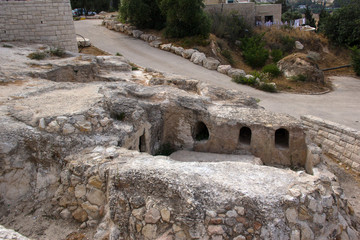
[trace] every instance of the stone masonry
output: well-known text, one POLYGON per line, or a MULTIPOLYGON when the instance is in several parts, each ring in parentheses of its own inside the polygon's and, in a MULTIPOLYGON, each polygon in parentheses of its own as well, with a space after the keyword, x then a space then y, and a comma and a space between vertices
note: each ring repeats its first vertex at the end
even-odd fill
POLYGON ((308 132, 313 142, 314 142, 322 147, 323 152, 329 155, 342 162, 356 171, 360 172, 360 132, 354 129, 349 128, 317 117, 311 116, 302 116, 303 124, 308 128, 308 132))
POLYGON ((72 18, 71 8, 69 0, 34 0, 32 1, 0 1, 0 41, 18 41, 47 44, 53 47, 59 47, 72 52, 77 52, 77 46, 75 34, 75 30, 72 18))

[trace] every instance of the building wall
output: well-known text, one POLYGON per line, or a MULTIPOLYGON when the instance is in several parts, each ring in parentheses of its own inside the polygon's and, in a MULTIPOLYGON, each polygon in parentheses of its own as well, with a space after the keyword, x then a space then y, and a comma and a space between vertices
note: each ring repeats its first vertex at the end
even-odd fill
POLYGON ((273 16, 273 21, 276 22, 280 22, 281 20, 281 11, 282 9, 281 4, 269 4, 263 5, 255 5, 255 16, 261 16, 261 21, 264 22, 265 22, 265 16, 273 16))
POLYGON ((10 1, 0 1, 0 41, 19 41, 46 44, 55 47, 60 47, 66 50, 76 52, 78 52, 74 24, 72 18, 71 6, 69 0, 42 0, 20 1, 10 1))
POLYGON ((223 14, 236 13, 244 17, 245 20, 248 24, 253 25, 255 24, 255 3, 251 2, 249 3, 243 3, 223 4, 219 4, 209 5, 205 7, 205 11, 210 12, 222 12, 223 14))
POLYGON ((307 131, 312 140, 317 144, 322 147, 323 152, 328 155, 340 161, 350 167, 354 170, 360 172, 360 131, 338 124, 319 118, 311 116, 303 116, 301 117, 303 124, 307 127, 307 131))
POLYGON ((265 22, 265 16, 273 16, 273 22, 277 22, 281 21, 281 4, 265 4, 259 5, 252 2, 241 2, 243 3, 223 4, 214 4, 205 6, 205 11, 210 12, 222 12, 223 14, 236 13, 244 17, 247 23, 253 26, 255 25, 255 16, 261 17, 262 22, 265 22))

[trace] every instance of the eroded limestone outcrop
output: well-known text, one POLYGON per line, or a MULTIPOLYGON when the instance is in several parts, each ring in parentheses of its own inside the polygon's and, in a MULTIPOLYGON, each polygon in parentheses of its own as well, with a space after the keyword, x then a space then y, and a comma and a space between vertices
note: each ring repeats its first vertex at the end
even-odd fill
MULTIPOLYGON (((312 239, 335 237, 357 239, 356 222, 336 180, 321 163, 316 167, 321 156, 316 146, 309 147, 300 121, 286 115, 272 113, 260 108, 254 99, 240 92, 213 87, 195 80, 153 71, 133 71, 127 60, 121 57, 94 57, 83 55, 70 56, 64 59, 30 60, 25 56, 35 48, 15 47, 2 51, 0 74, 2 78, 0 116, 0 161, 1 223, 7 227, 14 226, 14 216, 28 214, 17 210, 18 205, 25 210, 27 205, 34 205, 32 212, 42 212, 29 225, 42 221, 44 216, 55 221, 71 222, 74 229, 80 227, 90 234, 91 230, 97 229, 89 238, 98 239, 240 239, 246 238, 265 239, 312 239), (197 162, 176 161, 166 156, 152 156, 165 146, 180 150, 239 155, 239 161, 197 162), (249 158, 260 158, 264 166, 257 165, 241 160, 244 154, 249 158), (8 63, 16 62, 18 67, 8 63)), ((17 227, 20 233, 36 238, 45 232, 46 226, 39 230, 17 227)), ((55 235, 51 239, 63 239, 65 236, 55 235)))

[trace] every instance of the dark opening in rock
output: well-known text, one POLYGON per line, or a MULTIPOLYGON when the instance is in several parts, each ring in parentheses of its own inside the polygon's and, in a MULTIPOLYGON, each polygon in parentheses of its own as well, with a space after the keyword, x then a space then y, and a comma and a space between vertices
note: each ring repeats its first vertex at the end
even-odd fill
POLYGON ((281 128, 277 130, 276 129, 275 136, 275 146, 277 147, 288 148, 289 146, 289 134, 288 130, 281 128))
POLYGON ((139 139, 139 151, 142 152, 146 152, 146 147, 145 132, 139 139))
POLYGON ((243 127, 240 129, 239 142, 242 144, 250 145, 251 141, 252 133, 250 128, 248 127, 243 127))
POLYGON ((195 128, 194 137, 195 140, 197 141, 208 140, 209 138, 209 132, 207 126, 202 122, 198 122, 195 128))

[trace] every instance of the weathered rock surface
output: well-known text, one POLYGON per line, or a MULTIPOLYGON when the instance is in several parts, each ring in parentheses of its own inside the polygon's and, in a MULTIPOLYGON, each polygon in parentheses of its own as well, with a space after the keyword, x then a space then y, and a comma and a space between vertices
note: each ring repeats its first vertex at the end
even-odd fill
POLYGON ((196 64, 201 65, 202 65, 204 60, 206 59, 206 55, 204 53, 198 52, 194 52, 191 56, 190 61, 196 64))
POLYGON ((203 66, 208 69, 211 70, 217 70, 218 66, 219 66, 220 62, 214 58, 210 57, 208 57, 203 60, 203 66))
MULTIPOLYGON (((36 213, 26 224, 36 226, 44 217, 66 221, 73 218, 77 223, 74 228, 96 228, 95 239, 141 239, 145 238, 182 239, 228 239, 237 238, 288 239, 292 236, 304 236, 309 239, 327 238, 331 236, 356 239, 358 234, 352 223, 353 217, 346 200, 341 193, 333 175, 329 174, 322 165, 312 166, 314 177, 301 171, 271 167, 271 165, 304 169, 309 158, 316 164, 319 160, 310 154, 320 154, 313 148, 308 149, 300 121, 289 116, 271 113, 259 108, 255 100, 238 91, 213 87, 195 80, 161 73, 129 70, 127 61, 120 57, 94 57, 78 55, 62 59, 29 60, 26 55, 35 49, 16 47, 2 50, 0 72, 3 83, 0 87, 0 173, 1 211, 9 216, 36 213), (176 150, 183 149, 221 154, 246 154, 246 158, 235 158, 231 161, 216 161, 216 156, 206 156, 206 161, 181 160, 177 161, 164 156, 150 156, 169 145, 176 150), (14 210, 18 204, 34 204, 26 212, 14 210), (262 162, 266 165, 255 165, 262 162)), ((11 217, 2 217, 0 223, 9 226, 17 226, 11 217)), ((26 231, 35 238, 47 229, 34 230, 30 228, 26 231)), ((65 239, 55 235, 52 239, 65 239)))
POLYGON ((9 240, 29 240, 28 238, 18 233, 13 230, 9 229, 7 229, 1 225, 0 226, 0 239, 9 240))
POLYGON ((246 74, 244 70, 232 68, 228 70, 227 73, 229 77, 244 76, 246 76, 246 74))
POLYGON ((295 77, 301 75, 305 77, 307 82, 308 81, 320 83, 324 83, 324 76, 323 72, 319 69, 315 62, 308 58, 306 54, 297 53, 297 54, 290 55, 286 57, 279 61, 277 65, 287 78, 295 77))

